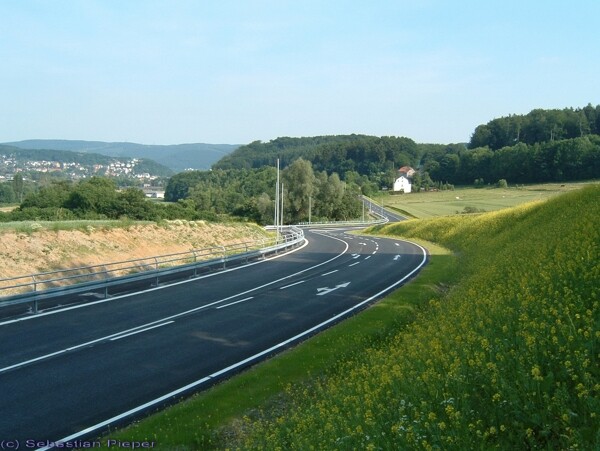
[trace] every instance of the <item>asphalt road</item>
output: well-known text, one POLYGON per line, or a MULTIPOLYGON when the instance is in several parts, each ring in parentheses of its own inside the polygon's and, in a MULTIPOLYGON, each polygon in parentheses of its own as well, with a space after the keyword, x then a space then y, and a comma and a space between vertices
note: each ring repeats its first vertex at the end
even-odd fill
POLYGON ((190 393, 204 388, 311 335, 373 302, 414 274, 426 261, 425 251, 419 246, 401 241, 349 235, 340 230, 306 231, 306 246, 286 255, 167 286, 8 321, 0 322, 0 440, 18 440, 22 445, 27 440, 72 440, 86 436, 96 436, 101 432, 190 393))

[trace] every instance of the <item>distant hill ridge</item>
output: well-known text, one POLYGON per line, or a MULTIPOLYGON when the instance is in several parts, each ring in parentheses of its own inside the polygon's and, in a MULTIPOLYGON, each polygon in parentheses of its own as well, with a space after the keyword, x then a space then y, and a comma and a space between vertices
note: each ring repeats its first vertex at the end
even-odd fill
POLYGON ((99 141, 34 139, 15 142, 8 142, 3 144, 25 149, 48 149, 101 154, 113 157, 125 157, 150 159, 177 172, 190 168, 197 169, 208 169, 221 158, 237 149, 240 145, 195 143, 172 145, 150 145, 126 142, 107 142, 99 141))

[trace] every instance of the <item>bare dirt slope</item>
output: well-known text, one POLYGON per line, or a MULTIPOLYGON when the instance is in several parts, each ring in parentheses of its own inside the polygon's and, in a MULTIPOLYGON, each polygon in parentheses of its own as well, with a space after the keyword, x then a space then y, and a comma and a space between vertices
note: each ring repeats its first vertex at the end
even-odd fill
POLYGON ((0 279, 50 270, 100 264, 186 251, 196 249, 255 240, 265 237, 265 232, 257 226, 245 224, 214 224, 201 221, 183 221, 178 220, 157 224, 132 225, 124 228, 88 227, 83 230, 61 230, 55 231, 42 229, 29 232, 6 230, 0 231, 0 279))

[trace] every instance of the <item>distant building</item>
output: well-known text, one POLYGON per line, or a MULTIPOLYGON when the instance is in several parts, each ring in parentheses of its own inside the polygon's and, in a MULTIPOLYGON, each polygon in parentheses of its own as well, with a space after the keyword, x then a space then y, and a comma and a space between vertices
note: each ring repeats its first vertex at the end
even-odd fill
POLYGON ((415 173, 414 169, 408 166, 404 166, 398 170, 398 178, 394 181, 393 191, 396 192, 411 193, 412 189, 412 178, 415 173))
POLYGON ((149 188, 144 188, 143 190, 145 195, 147 198, 160 199, 164 199, 165 194, 165 190, 160 190, 149 188))

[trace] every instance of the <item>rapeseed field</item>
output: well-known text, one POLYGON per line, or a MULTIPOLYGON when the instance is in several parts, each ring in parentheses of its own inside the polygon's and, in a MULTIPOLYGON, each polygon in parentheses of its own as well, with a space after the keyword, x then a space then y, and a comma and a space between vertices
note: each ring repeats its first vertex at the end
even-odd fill
POLYGON ((368 450, 427 449, 461 450, 472 449, 600 449, 600 186, 595 185, 545 201, 491 213, 411 221, 379 227, 373 233, 435 241, 456 252, 462 274, 459 283, 432 300, 415 322, 392 337, 345 361, 330 375, 305 386, 289 386, 282 407, 275 413, 247 420, 241 449, 364 449, 368 450))

